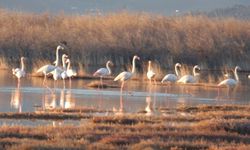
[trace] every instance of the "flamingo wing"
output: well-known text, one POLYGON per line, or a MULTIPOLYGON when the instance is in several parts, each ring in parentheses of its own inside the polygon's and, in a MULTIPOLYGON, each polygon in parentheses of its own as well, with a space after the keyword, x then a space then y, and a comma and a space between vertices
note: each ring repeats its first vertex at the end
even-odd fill
POLYGON ((67 76, 72 77, 72 76, 76 76, 77 74, 78 73, 74 70, 72 69, 68 69, 70 70, 67 70, 67 76))
POLYGON ((231 79, 226 79, 222 81, 217 85, 220 86, 225 85, 228 86, 235 86, 237 83, 237 81, 233 79, 229 78, 231 79))
POLYGON ((161 82, 162 82, 162 83, 166 81, 167 82, 176 82, 177 78, 177 76, 173 74, 168 74, 165 76, 164 77, 161 82))
POLYGON ((109 72, 108 69, 104 68, 101 68, 97 70, 93 75, 94 76, 107 76, 109 72))
POLYGON ((18 78, 25 77, 25 73, 26 74, 24 70, 18 70, 17 73, 16 71, 14 75, 18 78))
POLYGON ((119 81, 117 80, 124 81, 125 81, 131 78, 132 77, 132 73, 131 72, 127 72, 125 71, 121 73, 113 80, 115 81, 119 81))
POLYGON ((36 71, 38 73, 42 72, 43 73, 47 75, 47 74, 51 72, 56 68, 58 67, 51 65, 45 65, 43 66, 36 71))
POLYGON ((147 75, 148 79, 152 79, 156 74, 151 70, 147 72, 147 75))
POLYGON ((195 79, 194 76, 190 75, 186 75, 182 77, 176 82, 181 83, 193 83, 197 81, 195 79))

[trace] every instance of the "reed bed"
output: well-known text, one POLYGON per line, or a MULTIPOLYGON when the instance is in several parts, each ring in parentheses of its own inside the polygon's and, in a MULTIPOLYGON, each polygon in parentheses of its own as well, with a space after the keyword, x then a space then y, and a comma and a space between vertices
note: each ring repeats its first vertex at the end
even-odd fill
POLYGON ((82 74, 92 74, 94 70, 105 64, 108 59, 112 60, 115 65, 115 73, 129 69, 128 65, 131 61, 133 55, 138 54, 142 59, 137 66, 140 73, 145 72, 147 60, 151 60, 156 64, 157 72, 161 74, 173 69, 173 65, 177 62, 191 66, 198 64, 207 69, 211 68, 215 68, 219 69, 225 66, 232 67, 239 65, 246 70, 249 70, 250 52, 250 22, 245 20, 239 20, 231 18, 217 19, 200 15, 194 16, 190 15, 169 17, 165 16, 146 14, 133 14, 126 12, 122 12, 114 14, 96 15, 80 15, 72 16, 63 14, 53 15, 45 13, 41 14, 36 14, 15 12, 4 10, 0 10, 0 57, 1 67, 18 66, 20 57, 23 56, 29 58, 26 63, 28 71, 33 72, 39 67, 47 63, 52 63, 55 59, 55 47, 62 41, 66 41, 67 45, 66 50, 61 53, 68 53, 72 60, 73 66, 82 74))

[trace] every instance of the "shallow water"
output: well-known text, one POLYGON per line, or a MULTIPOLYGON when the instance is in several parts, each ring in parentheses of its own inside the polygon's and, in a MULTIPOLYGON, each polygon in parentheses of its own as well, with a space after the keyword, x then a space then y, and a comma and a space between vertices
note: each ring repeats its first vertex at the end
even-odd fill
MULTIPOLYGON (((72 108, 80 106, 98 108, 104 110, 114 110, 132 113, 144 110, 148 111, 150 114, 154 112, 154 108, 166 107, 173 108, 179 105, 217 104, 249 104, 250 97, 249 88, 249 81, 245 80, 244 85, 239 86, 234 92, 230 92, 230 97, 227 93, 227 88, 221 88, 218 96, 218 88, 214 86, 174 85, 160 84, 149 86, 148 82, 130 81, 126 83, 125 90, 121 96, 119 88, 109 88, 101 90, 86 87, 86 85, 94 80, 84 80, 82 79, 72 80, 71 89, 68 80, 66 82, 66 87, 63 89, 63 81, 58 81, 55 85, 53 80, 49 79, 47 83, 50 90, 42 85, 43 78, 33 77, 22 78, 19 89, 17 86, 17 80, 9 71, 1 71, 0 76, 0 112, 30 112, 35 111, 37 107, 48 108, 72 108)), ((120 84, 109 80, 104 80, 105 83, 120 84)))

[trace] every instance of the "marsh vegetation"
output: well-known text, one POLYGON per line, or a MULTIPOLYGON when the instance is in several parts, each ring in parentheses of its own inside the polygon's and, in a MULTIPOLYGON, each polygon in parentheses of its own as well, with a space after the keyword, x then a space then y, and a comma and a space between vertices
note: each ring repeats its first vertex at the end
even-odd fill
MULTIPOLYGON (((91 114, 89 118, 83 123, 78 126, 65 125, 51 126, 53 125, 32 127, 24 126, 0 126, 1 136, 0 148, 5 149, 90 149, 176 149, 226 149, 230 148, 243 149, 248 149, 250 142, 250 131, 249 127, 250 123, 249 106, 233 105, 212 106, 208 105, 202 105, 193 107, 181 106, 175 109, 169 108, 158 108, 162 115, 146 116, 142 111, 135 114, 126 113, 118 115, 110 114, 106 116, 96 116, 94 110, 83 109, 79 113, 80 107, 74 111, 56 110, 58 116, 66 116, 69 114, 78 116, 82 116, 87 114, 91 114)), ((56 121, 58 119, 47 117, 50 115, 54 116, 54 113, 50 113, 41 118, 35 119, 52 119, 56 121)), ((34 116, 40 116, 43 112, 33 113, 34 116)), ((28 114, 24 119, 31 119, 28 114)), ((11 115, 21 115, 19 113, 11 115)), ((64 119, 73 119, 65 117, 64 119)), ((0 118, 3 116, 1 113, 0 118)))
MULTIPOLYGON (((96 16, 90 15, 72 16, 64 14, 57 15, 43 14, 33 14, 0 10, 0 45, 1 67, 17 65, 20 57, 23 56, 30 58, 27 61, 29 71, 35 70, 43 64, 48 63, 52 63, 55 58, 55 52, 54 50, 60 41, 67 41, 67 47, 64 53, 68 53, 72 60, 73 66, 77 67, 82 73, 89 73, 89 67, 94 66, 101 66, 109 59, 117 66, 122 67, 126 69, 133 55, 138 54, 144 60, 151 59, 160 70, 172 69, 172 66, 177 62, 190 65, 198 64, 205 68, 220 68, 226 65, 232 67, 239 65, 245 69, 250 69, 248 65, 249 61, 250 37, 250 22, 231 18, 222 19, 210 18, 203 16, 176 16, 170 17, 157 15, 143 14, 133 14, 126 12, 96 16)), ((145 64, 140 62, 140 73, 144 69, 145 64)))

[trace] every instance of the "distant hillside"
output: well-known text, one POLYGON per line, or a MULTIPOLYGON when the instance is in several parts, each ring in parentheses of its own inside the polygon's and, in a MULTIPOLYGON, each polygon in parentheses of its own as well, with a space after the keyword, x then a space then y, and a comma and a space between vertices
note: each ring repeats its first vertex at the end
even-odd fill
POLYGON ((225 8, 215 9, 214 11, 206 12, 207 13, 201 12, 192 13, 196 15, 198 14, 199 15, 205 15, 209 17, 219 17, 217 18, 233 17, 239 19, 245 19, 249 20, 250 18, 250 6, 238 5, 233 6, 235 7, 225 8))

